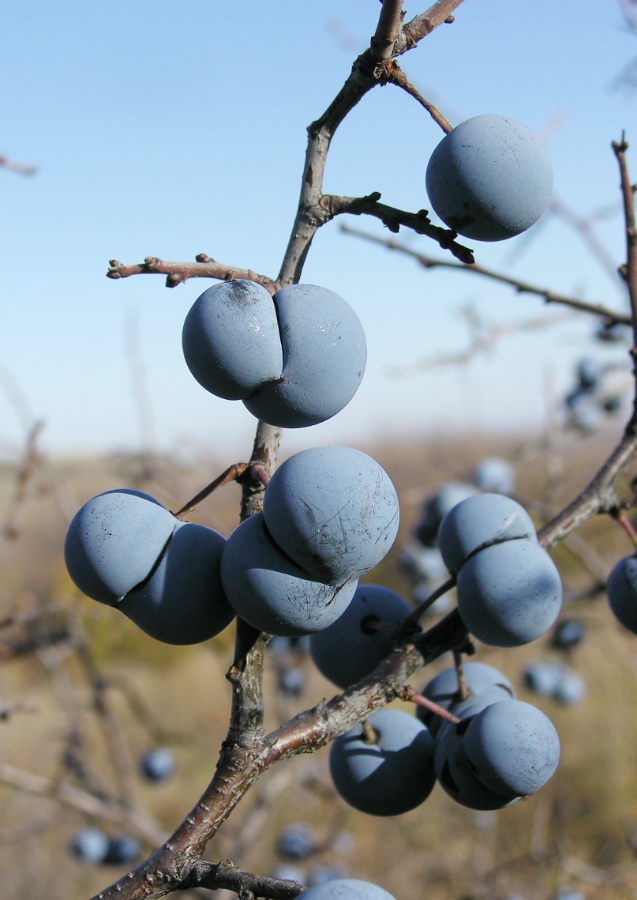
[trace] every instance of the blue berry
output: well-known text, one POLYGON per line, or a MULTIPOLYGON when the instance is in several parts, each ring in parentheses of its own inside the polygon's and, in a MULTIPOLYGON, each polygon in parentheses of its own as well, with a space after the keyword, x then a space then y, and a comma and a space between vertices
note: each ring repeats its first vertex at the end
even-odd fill
POLYGON ((347 609, 335 622, 325 629, 310 636, 310 653, 314 662, 321 673, 340 687, 346 687, 369 675, 376 667, 394 648, 390 630, 374 630, 374 626, 379 623, 396 628, 409 615, 411 608, 397 593, 376 585, 359 585, 347 609))
POLYGON ((82 830, 73 835, 69 843, 70 850, 80 859, 85 862, 93 864, 98 864, 104 862, 106 856, 109 848, 109 838, 102 830, 93 827, 89 827, 82 830))
POLYGON ((381 888, 371 883, 357 879, 337 879, 311 887, 303 893, 303 900, 396 900, 393 896, 381 888))
POLYGON ((345 611, 355 592, 357 580, 353 578, 340 585, 327 584, 312 578, 279 549, 266 528, 263 513, 257 513, 240 524, 229 537, 224 548, 221 563, 221 577, 226 596, 237 614, 254 627, 269 634, 288 636, 305 635, 329 626, 345 611))
POLYGON ((280 549, 311 577, 332 584, 342 583, 353 577, 360 577, 380 562, 392 546, 397 533, 399 518, 398 498, 389 477, 377 462, 361 451, 343 446, 328 446, 304 450, 287 459, 274 473, 265 491, 263 513, 267 529, 280 549))
POLYGON ((607 585, 607 596, 611 610, 619 622, 630 631, 637 635, 637 554, 621 558, 614 567, 609 577, 607 585))
POLYGON ((315 848, 315 838, 312 828, 308 825, 301 823, 294 823, 283 829, 279 836, 277 843, 277 850, 280 855, 292 859, 303 859, 311 855, 315 848))
POLYGON ((460 569, 457 581, 458 610, 465 626, 477 639, 488 645, 504 647, 518 646, 537 639, 549 629, 560 612, 562 596, 561 581, 556 568, 548 554, 534 541, 527 539, 516 539, 487 547, 469 558, 460 569))
POLYGON ((157 748, 150 751, 143 756, 140 762, 140 768, 143 775, 150 781, 162 781, 167 779, 173 774, 175 766, 174 754, 167 748, 157 748))
POLYGON ((517 539, 523 538, 536 542, 536 532, 531 518, 521 505, 505 495, 493 493, 484 493, 467 498, 456 505, 444 518, 440 526, 437 542, 444 561, 450 572, 457 574, 468 558, 490 546, 517 539))
POLYGON ((332 742, 329 759, 330 770, 336 789, 345 802, 362 812, 372 815, 387 816, 399 815, 420 805, 431 794, 435 781, 433 762, 434 741, 427 728, 415 717, 399 710, 382 709, 369 716, 369 724, 376 733, 375 743, 368 743, 362 724, 355 726, 332 742))
POLYGON ((481 115, 461 123, 442 139, 434 151, 427 166, 426 185, 430 202, 436 212, 450 229, 467 237, 484 241, 497 241, 510 238, 530 228, 546 210, 552 195, 553 178, 550 160, 540 141, 524 126, 512 119, 497 115, 481 115))

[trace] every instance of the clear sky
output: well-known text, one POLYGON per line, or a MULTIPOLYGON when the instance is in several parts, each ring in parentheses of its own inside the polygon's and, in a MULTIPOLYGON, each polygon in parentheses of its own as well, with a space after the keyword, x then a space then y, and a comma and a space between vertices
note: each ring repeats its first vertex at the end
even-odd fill
MULTIPOLYGON (((277 274, 297 202, 307 126, 330 102, 374 30, 380 4, 369 0, 2 0, 0 30, 2 125, 1 155, 39 166, 33 178, 2 170, 0 394, 0 454, 11 457, 19 451, 28 417, 44 418, 43 447, 53 455, 139 448, 149 439, 157 449, 228 456, 228 462, 248 456, 255 422, 242 405, 209 396, 190 376, 181 353, 181 324, 191 304, 213 282, 194 279, 170 291, 158 275, 112 281, 103 277, 111 257, 132 264, 151 254, 166 259, 193 259, 198 252, 272 276, 277 274), (140 417, 136 396, 147 395, 140 417)), ((391 371, 466 348, 471 336, 458 311, 470 303, 483 319, 496 325, 559 311, 468 274, 423 270, 411 260, 343 234, 337 220, 318 232, 302 279, 337 291, 357 310, 368 336, 368 370, 351 405, 328 423, 286 435, 286 450, 332 442, 361 444, 371 437, 405 433, 438 434, 460 429, 515 428, 544 421, 548 393, 558 396, 570 386, 574 362, 584 355, 618 353, 592 340, 593 321, 570 320, 551 331, 506 338, 467 366, 410 374, 391 371)), ((617 86, 617 78, 637 52, 635 36, 626 30, 617 0, 465 0, 452 24, 440 28, 400 61, 409 78, 455 124, 480 113, 500 113, 518 120, 545 138, 554 165, 556 197, 581 216, 610 207, 598 230, 614 266, 624 261, 617 166, 609 145, 624 130, 637 149, 637 96, 617 86)), ((326 171, 325 190, 354 196, 380 190, 383 202, 413 211, 429 206, 423 184, 427 160, 443 134, 415 101, 389 85, 367 95, 335 135, 326 171)), ((471 243, 478 262, 559 290, 623 309, 623 290, 562 221, 549 214, 528 234, 497 245, 471 243)), ((431 240, 404 233, 409 248, 445 258, 431 240)), ((389 235, 378 222, 350 217, 347 223, 382 237, 389 235)), ((406 0, 408 18, 427 6, 406 0)), ((631 148, 632 178, 637 179, 637 156, 631 148)))

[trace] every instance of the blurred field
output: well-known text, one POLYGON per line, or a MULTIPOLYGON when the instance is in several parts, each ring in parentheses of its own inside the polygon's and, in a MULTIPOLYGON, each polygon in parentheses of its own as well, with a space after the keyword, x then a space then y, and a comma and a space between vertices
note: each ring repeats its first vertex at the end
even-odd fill
MULTIPOLYGON (((208 859, 230 858, 244 868, 271 874, 283 861, 276 854, 276 837, 285 823, 306 822, 314 828, 319 846, 312 858, 298 864, 306 873, 326 865, 378 883, 401 900, 502 900, 515 894, 526 900, 550 900, 560 886, 573 887, 590 900, 636 900, 637 891, 637 639, 613 621, 602 592, 585 598, 590 583, 606 577, 616 559, 632 551, 627 537, 614 522, 599 519, 583 528, 573 546, 555 552, 569 601, 563 615, 580 617, 588 627, 585 640, 568 655, 568 662, 586 681, 587 697, 579 706, 567 707, 531 696, 521 684, 521 670, 527 660, 556 658, 547 637, 518 650, 502 651, 479 646, 476 658, 499 667, 519 689, 519 696, 547 712, 559 732, 563 755, 556 776, 536 795, 498 813, 476 813, 458 806, 437 786, 425 805, 401 817, 377 820, 352 811, 335 795, 327 773, 327 750, 278 765, 250 792, 209 847, 208 859), (348 853, 332 846, 332 837, 346 830, 354 839, 348 853)), ((162 646, 141 634, 124 616, 78 595, 66 575, 60 552, 69 516, 91 495, 111 487, 139 487, 175 510, 232 461, 205 460, 187 468, 167 459, 116 458, 41 462, 32 473, 18 502, 17 466, 0 468, 0 625, 0 697, 6 708, 22 705, 0 725, 0 763, 83 790, 92 783, 113 796, 123 793, 157 823, 157 832, 166 837, 196 801, 212 774, 229 710, 229 689, 224 677, 232 648, 232 628, 207 645, 179 648, 162 646), (172 780, 155 785, 142 781, 135 768, 140 754, 156 744, 173 748, 178 768, 172 780), (98 697, 105 699, 111 719, 96 714, 98 697)), ((441 481, 462 479, 485 454, 500 455, 514 462, 518 486, 516 495, 540 521, 581 490, 617 437, 607 433, 584 439, 569 438, 550 448, 524 440, 480 437, 361 448, 385 466, 401 499, 401 528, 395 547, 370 578, 409 596, 411 587, 398 562, 424 496, 441 481)), ((62 805, 54 798, 0 784, 0 871, 6 900, 83 900, 122 874, 122 866, 89 866, 74 859, 66 847, 73 832, 91 822, 116 835, 121 827, 62 805)), ((334 691, 305 657, 299 663, 307 678, 303 695, 289 698, 276 689, 274 656, 267 655, 267 725, 272 726, 334 691)), ((239 488, 232 484, 206 500, 191 518, 228 534, 237 523, 239 488)), ((418 688, 450 660, 444 659, 413 683, 418 688)))

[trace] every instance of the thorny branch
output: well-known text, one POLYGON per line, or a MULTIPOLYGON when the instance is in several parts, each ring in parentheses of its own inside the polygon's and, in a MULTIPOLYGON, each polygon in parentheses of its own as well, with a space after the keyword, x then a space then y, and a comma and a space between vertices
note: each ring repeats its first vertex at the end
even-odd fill
MULTIPOLYGON (((259 776, 280 759, 319 748, 404 692, 404 686, 417 670, 448 651, 471 652, 469 637, 456 609, 427 632, 408 635, 372 674, 333 698, 299 714, 269 735, 263 729, 262 651, 267 638, 238 620, 234 662, 228 674, 232 692, 232 713, 213 778, 198 802, 168 840, 134 871, 98 895, 98 900, 151 900, 190 886, 230 887, 242 896, 260 896, 283 900, 297 896, 299 886, 238 872, 230 863, 203 863, 200 858, 207 844, 259 776)), ((251 277, 273 291, 280 285, 298 282, 315 232, 330 218, 345 211, 375 215, 399 226, 409 214, 386 207, 379 216, 378 194, 363 198, 332 198, 322 193, 323 173, 331 139, 346 115, 373 86, 390 82, 394 58, 412 48, 438 25, 450 19, 462 0, 440 0, 401 29, 402 0, 385 0, 371 46, 355 61, 350 76, 322 116, 310 125, 298 209, 290 237, 276 281, 199 257, 195 264, 164 263, 151 257, 140 267, 126 267, 113 263, 107 275, 114 278, 140 273, 164 272, 170 285, 199 274, 219 278, 251 277)), ((621 444, 579 498, 539 534, 543 544, 549 548, 593 514, 622 505, 612 486, 637 451, 637 437, 633 415, 621 444)), ((275 467, 280 430, 259 422, 250 463, 269 475, 275 467)), ((245 482, 240 518, 245 518, 260 509, 264 485, 245 482)), ((442 238, 450 249, 457 236, 450 231, 442 238)), ((416 213, 416 220, 425 227, 425 213, 416 213)), ((630 257, 626 275, 631 278, 630 257)))

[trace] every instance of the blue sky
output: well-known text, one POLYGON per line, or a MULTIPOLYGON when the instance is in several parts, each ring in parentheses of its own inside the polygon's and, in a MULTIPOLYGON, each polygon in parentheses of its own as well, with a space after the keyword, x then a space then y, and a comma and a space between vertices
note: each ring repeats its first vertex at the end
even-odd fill
MULTIPOLYGON (((195 297, 213 282, 196 279, 169 291, 157 275, 112 281, 103 277, 110 257, 132 264, 149 255, 189 260, 202 251, 221 261, 276 276, 294 215, 308 124, 326 108, 376 27, 378 0, 76 0, 1 0, 0 73, 2 92, 2 155, 39 166, 29 179, 0 169, 1 223, 0 455, 12 457, 20 450, 27 417, 44 418, 43 446, 51 455, 136 450, 149 438, 157 449, 218 456, 228 463, 249 454, 255 422, 242 405, 210 396, 191 378, 181 355, 181 327, 195 297), (143 427, 134 399, 141 386, 149 398, 143 427)), ((550 312, 538 301, 463 273, 422 270, 410 260, 343 234, 335 221, 319 232, 310 251, 303 280, 337 291, 356 309, 367 333, 369 357, 364 382, 351 404, 330 422, 285 435, 285 450, 333 442, 358 444, 391 434, 439 434, 463 429, 498 430, 542 423, 547 416, 547 397, 559 397, 570 385, 574 363, 585 354, 623 361, 627 355, 594 342, 592 321, 570 320, 548 332, 509 337, 467 366, 398 376, 392 370, 465 348, 470 337, 458 310, 468 304, 492 324, 529 319, 550 312)), ((455 124, 486 111, 511 116, 545 137, 554 168, 556 196, 580 215, 619 203, 617 166, 609 144, 625 130, 637 148, 636 96, 613 85, 637 50, 615 0, 465 0, 452 24, 440 28, 400 61, 408 77, 455 124)), ((336 133, 327 162, 325 190, 354 196, 380 190, 384 202, 413 211, 428 206, 424 185, 427 159, 443 135, 413 99, 389 85, 368 94, 336 133)), ((473 243, 478 263, 621 309, 626 302, 620 287, 561 220, 548 215, 526 235, 495 245, 473 243)), ((601 221, 598 232, 616 266, 625 256, 621 217, 617 212, 601 221)), ((405 233, 402 239, 413 250, 442 256, 431 241, 405 233)), ((347 223, 381 237, 389 235, 379 223, 351 217, 347 223)), ((426 8, 406 1, 408 17, 426 8)), ((637 158, 631 147, 632 178, 637 178, 637 158)))

